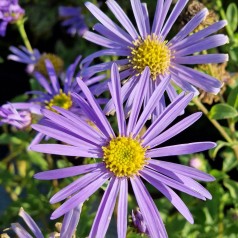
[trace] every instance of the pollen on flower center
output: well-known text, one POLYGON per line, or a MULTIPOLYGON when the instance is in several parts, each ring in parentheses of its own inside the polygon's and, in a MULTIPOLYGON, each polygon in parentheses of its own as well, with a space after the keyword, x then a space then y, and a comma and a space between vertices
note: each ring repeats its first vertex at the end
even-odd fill
POLYGON ((57 106, 68 110, 72 105, 72 100, 70 94, 66 94, 60 90, 60 93, 54 96, 50 101, 45 104, 47 104, 46 106, 49 110, 54 111, 56 111, 51 107, 56 106, 57 106))
POLYGON ((135 47, 131 47, 131 56, 129 56, 129 62, 138 73, 142 73, 146 66, 150 67, 151 75, 152 79, 156 79, 156 77, 160 74, 164 74, 168 71, 170 64, 171 54, 170 50, 166 44, 168 42, 164 41, 161 41, 157 35, 153 34, 152 35, 148 35, 146 39, 142 40, 143 39, 139 39, 133 42, 134 46, 135 47))
POLYGON ((147 148, 143 148, 140 143, 140 142, 135 139, 128 137, 118 137, 111 139, 111 140, 107 146, 103 147, 102 147, 104 154, 104 159, 103 159, 106 165, 106 169, 107 167, 115 176, 120 177, 130 177, 137 174, 143 168, 146 163, 148 159, 149 158, 145 158, 145 153, 147 148))

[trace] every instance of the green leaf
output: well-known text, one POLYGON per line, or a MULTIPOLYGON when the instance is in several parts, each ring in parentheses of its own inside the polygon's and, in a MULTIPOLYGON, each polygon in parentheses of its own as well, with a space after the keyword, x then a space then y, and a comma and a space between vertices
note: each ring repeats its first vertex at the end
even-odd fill
POLYGON ((210 112, 209 113, 210 118, 213 119, 218 120, 231 118, 235 118, 238 114, 237 110, 231 106, 227 104, 221 103, 222 104, 217 104, 211 108, 210 112))
POLYGON ((231 149, 229 150, 225 150, 222 154, 221 152, 221 156, 223 159, 222 171, 227 173, 228 172, 236 167, 237 167, 238 163, 238 162, 235 156, 233 151, 231 149))
POLYGON ((238 110, 238 87, 237 87, 233 89, 232 89, 228 97, 227 102, 228 104, 238 110))
POLYGON ((228 7, 226 13, 227 18, 228 22, 229 25, 233 32, 237 29, 238 23, 238 11, 237 7, 235 3, 230 3, 228 7))

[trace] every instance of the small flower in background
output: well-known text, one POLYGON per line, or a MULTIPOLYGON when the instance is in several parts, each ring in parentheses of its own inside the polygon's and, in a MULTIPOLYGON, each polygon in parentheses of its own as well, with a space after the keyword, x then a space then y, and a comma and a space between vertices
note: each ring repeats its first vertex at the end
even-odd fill
POLYGON ((157 208, 141 179, 141 177, 158 189, 178 210, 189 222, 193 224, 193 218, 187 207, 179 197, 171 188, 176 189, 203 200, 211 199, 211 194, 193 179, 210 182, 215 179, 211 176, 198 170, 185 166, 154 159, 166 156, 189 154, 213 148, 216 143, 208 142, 201 142, 157 147, 187 128, 201 117, 201 113, 195 113, 185 118, 171 127, 167 128, 180 114, 185 108, 193 97, 192 92, 187 95, 182 93, 175 99, 151 125, 140 138, 139 133, 154 110, 157 102, 162 96, 169 83, 169 78, 162 81, 154 91, 140 116, 139 114, 146 95, 146 90, 149 86, 150 73, 148 68, 141 74, 130 114, 127 125, 122 102, 122 90, 120 84, 120 78, 117 66, 113 64, 111 70, 112 82, 108 85, 115 105, 119 135, 115 133, 96 100, 84 82, 79 79, 78 83, 86 99, 74 93, 72 95, 78 103, 88 118, 96 125, 97 129, 90 126, 73 113, 58 107, 54 107, 55 112, 48 110, 42 110, 47 121, 31 126, 40 133, 63 142, 65 144, 35 144, 30 149, 38 152, 70 156, 96 158, 97 163, 53 170, 39 173, 35 175, 36 179, 46 180, 59 179, 85 174, 54 195, 51 199, 50 203, 56 203, 68 199, 52 213, 51 219, 58 218, 85 201, 105 183, 109 181, 108 185, 98 209, 89 237, 105 237, 116 202, 118 196, 117 225, 118 237, 126 237, 127 223, 127 207, 128 183, 131 183, 142 215, 152 238, 167 237, 167 233, 157 208), (99 158, 103 158, 102 163, 99 158))
POLYGON ((141 212, 140 211, 138 207, 136 210, 132 211, 132 220, 133 224, 136 229, 138 233, 143 234, 145 234, 149 236, 149 233, 145 222, 141 212))
POLYGON ((59 7, 59 14, 60 18, 64 19, 63 23, 62 21, 62 26, 66 27, 69 34, 73 36, 77 34, 80 36, 81 36, 85 33, 84 32, 88 30, 88 29, 85 23, 83 14, 81 12, 81 8, 79 7, 70 7, 63 6, 59 7))
POLYGON ((197 169, 203 169, 204 165, 202 160, 199 158, 195 158, 197 157, 193 158, 189 161, 189 166, 190 166, 197 169))
POLYGON ((32 74, 35 68, 36 63, 37 63, 41 56, 41 55, 38 49, 34 49, 33 52, 30 52, 26 47, 22 46, 18 47, 21 49, 19 49, 16 47, 12 46, 9 48, 12 53, 8 57, 9 60, 12 60, 18 62, 23 63, 27 65, 27 73, 32 74))
POLYGON ((4 124, 8 124, 13 126, 19 129, 23 129, 31 125, 32 117, 31 119, 31 114, 27 109, 23 110, 17 110, 14 106, 13 104, 9 103, 5 105, 4 104, 1 108, 0 106, 0 126, 4 124))
POLYGON ((0 5, 0 36, 5 36, 6 32, 7 25, 10 23, 14 23, 15 22, 24 16, 25 12, 24 9, 21 8, 18 3, 18 0, 1 0, 0 5))
MULTIPOLYGON (((150 98, 151 94, 160 83, 168 77, 172 79, 167 88, 168 95, 172 101, 177 94, 174 88, 174 84, 178 86, 187 92, 193 92, 198 95, 198 92, 194 86, 210 93, 218 93, 222 85, 220 81, 211 76, 183 65, 205 64, 212 63, 221 63, 228 60, 228 55, 219 53, 215 54, 200 55, 194 54, 226 44, 229 40, 228 37, 222 34, 212 35, 214 33, 224 27, 227 23, 226 21, 220 21, 194 34, 190 35, 203 21, 207 16, 208 10, 204 9, 199 12, 170 40, 166 40, 169 32, 185 6, 188 0, 178 0, 170 15, 169 10, 172 1, 157 1, 157 5, 153 21, 150 27, 147 5, 137 0, 131 0, 132 9, 134 14, 138 30, 134 26, 123 10, 115 0, 108 0, 106 3, 113 14, 125 29, 123 29, 115 23, 105 14, 100 9, 90 2, 86 2, 86 6, 99 22, 93 28, 98 34, 88 31, 84 34, 84 38, 107 49, 99 51, 87 57, 82 61, 82 65, 89 66, 95 58, 106 55, 112 55, 120 57, 116 62, 120 67, 122 80, 132 75, 132 79, 126 82, 122 91, 127 91, 123 96, 123 101, 127 100, 131 103, 135 96, 134 89, 138 82, 138 77, 148 65, 151 72, 150 82, 150 86, 147 93, 147 98, 150 98)), ((86 68, 84 73, 91 74, 109 69, 112 63, 107 62, 98 65, 94 65, 86 68)), ((166 104, 162 100, 157 107, 157 111, 160 113, 166 104)), ((105 109, 106 114, 114 108, 112 104, 105 109)), ((102 92, 102 88, 98 88, 98 94, 102 92)))
POLYGON ((41 54, 38 49, 34 49, 33 52, 29 51, 26 47, 22 46, 18 47, 21 49, 19 49, 16 47, 12 46, 9 48, 12 53, 8 57, 9 60, 11 60, 22 63, 27 64, 27 73, 31 74, 35 72, 39 72, 45 76, 46 77, 48 76, 48 72, 47 68, 45 64, 45 60, 49 60, 53 64, 56 74, 59 75, 62 73, 64 64, 63 60, 58 56, 50 53, 45 53, 41 54))

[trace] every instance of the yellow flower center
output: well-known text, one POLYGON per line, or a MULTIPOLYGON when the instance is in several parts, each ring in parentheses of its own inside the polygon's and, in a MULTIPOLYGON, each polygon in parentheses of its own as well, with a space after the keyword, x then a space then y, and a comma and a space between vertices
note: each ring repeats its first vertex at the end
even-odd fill
POLYGON ((51 107, 56 106, 63 108, 67 110, 72 106, 72 100, 70 94, 66 94, 60 90, 60 93, 56 95, 48 102, 47 103, 46 108, 48 108, 50 110, 55 112, 55 110, 51 107))
POLYGON ((145 68, 147 66, 150 68, 151 74, 152 79, 156 79, 156 77, 160 74, 164 75, 168 70, 170 65, 171 54, 170 50, 166 44, 167 43, 166 41, 162 41, 154 34, 150 35, 149 34, 145 40, 139 39, 133 42, 134 46, 134 47, 131 48, 131 56, 129 56, 129 61, 135 70, 140 74, 145 68))
POLYGON ((123 176, 130 177, 136 175, 144 166, 149 158, 145 158, 145 153, 147 149, 142 147, 139 141, 129 137, 118 137, 111 139, 111 140, 107 146, 103 147, 102 148, 104 153, 104 157, 103 161, 105 162, 106 166, 115 176, 120 177, 125 177, 123 176))
POLYGON ((50 60, 52 64, 54 67, 56 74, 58 75, 62 72, 64 65, 64 63, 62 59, 56 55, 48 53, 44 53, 40 58, 36 64, 35 67, 35 71, 37 71, 44 75, 44 76, 48 77, 48 73, 47 69, 45 65, 45 61, 46 59, 50 60))

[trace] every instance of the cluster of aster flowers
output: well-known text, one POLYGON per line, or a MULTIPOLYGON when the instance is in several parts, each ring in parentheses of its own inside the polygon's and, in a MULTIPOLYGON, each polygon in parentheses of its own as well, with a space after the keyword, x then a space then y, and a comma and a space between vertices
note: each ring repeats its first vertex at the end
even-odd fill
MULTIPOLYGON (((128 214, 128 188, 131 184, 139 208, 131 217, 138 231, 154 238, 167 238, 167 233, 159 212, 145 185, 145 181, 153 186, 171 202, 174 206, 190 223, 194 221, 189 209, 173 189, 180 191, 203 200, 212 198, 211 194, 195 180, 209 182, 214 181, 213 177, 195 168, 163 161, 163 157, 195 153, 213 148, 217 145, 212 142, 193 142, 167 146, 163 144, 186 129, 200 118, 202 114, 198 112, 181 119, 179 117, 193 98, 199 94, 199 89, 215 94, 219 92, 222 85, 220 80, 192 68, 188 65, 222 63, 228 60, 227 54, 209 54, 203 55, 198 53, 228 43, 228 37, 222 34, 213 34, 226 25, 226 21, 219 21, 199 31, 193 32, 204 20, 208 13, 208 9, 201 9, 172 39, 167 38, 175 22, 189 0, 179 0, 171 10, 172 0, 158 0, 153 20, 150 24, 147 5, 139 0, 130 0, 136 27, 116 1, 107 0, 106 4, 121 26, 114 22, 94 4, 86 2, 86 6, 99 22, 93 28, 97 33, 88 31, 83 22, 79 20, 80 10, 72 8, 60 8, 60 16, 69 18, 62 24, 68 27, 71 34, 82 34, 85 39, 106 48, 90 55, 82 60, 79 56, 65 74, 61 74, 62 81, 57 80, 59 76, 49 58, 44 58, 47 75, 34 69, 30 71, 45 90, 29 92, 34 96, 27 102, 4 105, 0 110, 1 123, 6 123, 22 128, 31 123, 30 114, 40 115, 40 120, 31 127, 39 133, 28 148, 33 151, 66 156, 95 158, 94 163, 36 173, 35 178, 41 180, 53 180, 76 176, 80 176, 73 182, 55 194, 50 200, 52 204, 63 202, 52 214, 51 220, 64 216, 60 237, 72 237, 78 223, 82 204, 105 184, 106 187, 88 237, 105 237, 114 209, 117 209, 117 235, 121 238, 126 238, 128 214), (119 60, 94 65, 94 59, 106 55, 117 55, 119 60), (117 122, 117 129, 113 128, 106 115, 114 111, 117 122), (112 99, 98 98, 104 91, 109 91, 112 99), (52 138, 56 141, 53 145, 47 142, 39 143, 45 138, 52 138), (110 78, 105 80, 106 76, 100 73, 110 69, 110 78), (81 59, 81 70, 75 73, 81 59), (169 97, 171 103, 166 104, 165 95, 169 97), (180 87, 180 94, 176 91, 180 87), (101 104, 106 105, 102 109, 101 104)), ((11 47, 12 54, 9 58, 34 67, 42 56, 37 50, 30 52, 25 48, 18 49, 11 47)), ((21 215, 36 237, 44 237, 35 223, 22 209, 21 215)), ((13 224, 12 229, 21 237, 31 237, 19 224, 13 224)))

